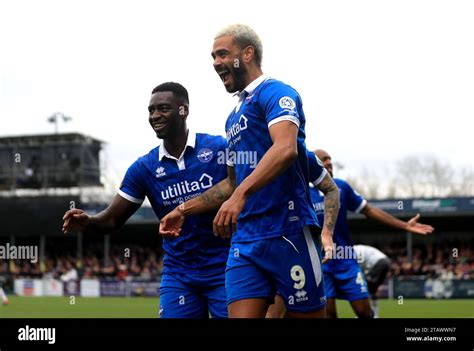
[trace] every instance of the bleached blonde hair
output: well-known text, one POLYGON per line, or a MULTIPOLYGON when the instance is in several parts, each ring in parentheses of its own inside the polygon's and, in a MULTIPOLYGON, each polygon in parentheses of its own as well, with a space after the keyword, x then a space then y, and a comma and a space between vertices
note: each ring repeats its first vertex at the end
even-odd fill
POLYGON ((215 39, 226 36, 233 36, 236 44, 243 49, 251 45, 254 49, 254 53, 257 64, 261 66, 263 54, 263 47, 260 39, 256 32, 249 26, 244 24, 233 24, 225 27, 218 31, 215 37, 215 39))

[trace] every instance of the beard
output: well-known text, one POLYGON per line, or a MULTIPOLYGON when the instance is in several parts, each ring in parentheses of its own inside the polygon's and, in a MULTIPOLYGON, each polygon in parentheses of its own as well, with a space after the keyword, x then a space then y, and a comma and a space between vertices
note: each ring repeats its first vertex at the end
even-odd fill
POLYGON ((240 66, 242 67, 235 68, 233 73, 235 81, 235 85, 236 85, 238 91, 242 91, 246 86, 246 82, 247 70, 245 66, 240 66))
POLYGON ((228 90, 229 93, 233 93, 238 91, 242 91, 246 86, 246 77, 248 72, 246 67, 242 64, 241 64, 237 67, 233 66, 229 68, 229 71, 231 75, 233 80, 233 84, 232 85, 228 90))

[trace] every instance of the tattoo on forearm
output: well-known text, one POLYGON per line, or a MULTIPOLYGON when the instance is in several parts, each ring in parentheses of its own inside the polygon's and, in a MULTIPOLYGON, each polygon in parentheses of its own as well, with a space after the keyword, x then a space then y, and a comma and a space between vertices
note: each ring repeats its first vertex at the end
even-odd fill
POLYGON ((207 206, 219 206, 225 201, 229 198, 232 193, 230 185, 227 179, 225 182, 221 182, 207 191, 203 193, 200 197, 202 202, 207 206))
POLYGON ((339 210, 339 191, 336 185, 330 176, 326 176, 318 186, 319 189, 325 194, 324 201, 324 225, 328 230, 333 231, 336 223, 339 210))

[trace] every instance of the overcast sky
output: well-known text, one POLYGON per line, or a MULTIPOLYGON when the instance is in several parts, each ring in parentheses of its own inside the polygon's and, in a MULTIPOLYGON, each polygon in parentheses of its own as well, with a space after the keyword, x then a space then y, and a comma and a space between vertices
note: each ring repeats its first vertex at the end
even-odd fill
POLYGON ((106 141, 108 162, 118 177, 122 177, 128 166, 138 157, 157 145, 157 140, 147 121, 147 107, 151 91, 157 84, 170 80, 182 83, 190 93, 189 125, 196 131, 224 135, 224 122, 235 101, 225 90, 213 68, 210 54, 215 33, 224 25, 239 22, 252 26, 261 37, 263 44, 263 68, 265 73, 290 84, 301 94, 307 119, 307 145, 324 148, 349 169, 358 171, 363 163, 376 171, 409 154, 432 154, 458 167, 473 166, 474 70, 474 1, 403 0, 393 1, 311 1, 307 0, 277 1, 159 1, 47 1, 0 0, 0 136, 54 132, 54 127, 46 119, 57 110, 72 117, 73 121, 59 126, 60 132, 81 132, 106 141))

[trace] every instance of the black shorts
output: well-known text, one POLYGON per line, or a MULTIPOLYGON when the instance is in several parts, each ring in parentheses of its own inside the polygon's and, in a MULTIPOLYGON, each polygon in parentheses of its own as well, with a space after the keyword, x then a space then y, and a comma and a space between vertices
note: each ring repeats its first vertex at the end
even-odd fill
POLYGON ((374 294, 378 288, 384 281, 389 270, 390 266, 390 258, 384 258, 377 261, 370 271, 366 274, 366 278, 368 286, 369 292, 370 294, 374 294))

